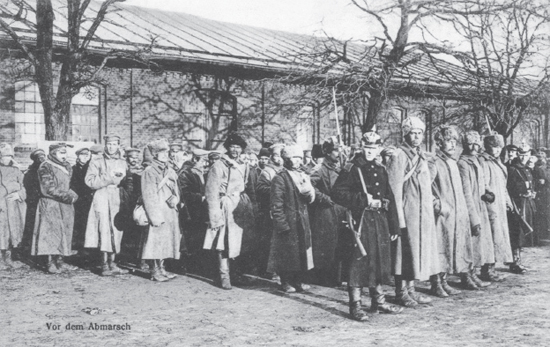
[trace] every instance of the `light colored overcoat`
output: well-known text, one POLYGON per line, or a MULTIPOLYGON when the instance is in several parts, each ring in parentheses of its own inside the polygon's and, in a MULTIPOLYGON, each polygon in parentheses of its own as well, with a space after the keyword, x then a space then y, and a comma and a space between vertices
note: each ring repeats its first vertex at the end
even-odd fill
POLYGON ((0 165, 0 250, 7 250, 10 246, 18 247, 22 240, 23 232, 25 226, 26 206, 25 200, 27 197, 25 188, 23 182, 23 174, 17 165, 13 162, 9 165, 0 165), (16 194, 20 197, 15 200, 8 201, 6 197, 11 194, 16 194))
POLYGON ((431 185, 431 178, 426 155, 423 151, 405 144, 395 150, 389 159, 387 167, 389 182, 395 198, 397 212, 400 228, 407 228, 393 246, 394 274, 402 276, 404 280, 428 280, 430 276, 441 272, 440 261, 439 261, 433 209, 433 199, 431 185), (413 170, 409 178, 405 179, 407 174, 413 170))
POLYGON ((94 190, 92 205, 90 209, 87 223, 84 247, 89 248, 98 248, 104 252, 112 252, 116 253, 120 252, 121 241, 123 232, 115 226, 115 218, 121 209, 121 192, 123 188, 120 186, 126 175, 128 169, 127 164, 119 155, 111 156, 104 153, 102 157, 94 159, 90 162, 88 170, 85 177, 85 183, 94 190), (124 174, 120 177, 116 177, 114 174, 115 170, 124 174))

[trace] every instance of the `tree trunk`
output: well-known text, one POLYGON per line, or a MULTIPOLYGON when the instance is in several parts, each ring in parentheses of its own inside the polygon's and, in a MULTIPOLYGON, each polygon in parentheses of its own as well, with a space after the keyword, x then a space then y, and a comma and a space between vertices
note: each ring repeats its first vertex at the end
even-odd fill
POLYGON ((362 127, 362 132, 364 133, 370 131, 377 123, 379 116, 380 111, 381 111, 384 104, 386 98, 384 94, 377 91, 371 91, 370 96, 368 100, 368 105, 366 118, 365 122, 362 127))

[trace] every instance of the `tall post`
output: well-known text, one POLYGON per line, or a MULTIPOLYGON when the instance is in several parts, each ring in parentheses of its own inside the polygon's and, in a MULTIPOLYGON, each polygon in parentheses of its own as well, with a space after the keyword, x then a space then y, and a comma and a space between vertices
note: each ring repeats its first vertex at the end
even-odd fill
POLYGON ((261 135, 262 147, 265 141, 265 93, 265 84, 262 80, 261 91, 261 113, 262 111, 261 118, 261 135))

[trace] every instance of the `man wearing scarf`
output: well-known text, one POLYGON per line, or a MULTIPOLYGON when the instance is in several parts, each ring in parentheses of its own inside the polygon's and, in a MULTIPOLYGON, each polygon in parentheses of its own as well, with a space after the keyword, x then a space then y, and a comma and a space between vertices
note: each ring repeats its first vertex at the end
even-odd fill
POLYGON ((40 188, 40 184, 38 176, 38 169, 42 162, 46 161, 46 155, 43 149, 35 149, 30 155, 30 157, 33 162, 29 167, 24 176, 23 184, 27 193, 26 203, 27 205, 25 228, 23 235, 22 246, 26 255, 30 254, 37 207, 41 195, 40 188))
POLYGON ((65 263, 62 258, 72 255, 72 244, 74 220, 74 204, 79 197, 70 187, 72 172, 72 167, 67 161, 67 152, 65 143, 50 144, 47 160, 39 166, 38 177, 40 182, 41 196, 38 205, 34 230, 31 256, 47 256, 47 273, 55 274, 61 271, 69 271, 76 270, 76 267, 65 263))
POLYGON ((24 177, 21 171, 13 159, 14 153, 12 146, 7 143, 0 143, 0 253, 0 271, 14 267, 12 260, 11 250, 20 246, 25 225, 26 207, 26 191, 23 182, 24 177))
POLYGON ((216 251, 218 259, 219 271, 219 277, 215 281, 224 289, 231 289, 231 280, 238 281, 245 285, 245 279, 238 274, 236 268, 251 264, 233 262, 230 268, 229 259, 234 259, 241 255, 249 255, 253 250, 257 250, 257 235, 255 235, 254 224, 253 206, 248 194, 254 193, 250 188, 249 177, 249 166, 239 160, 240 155, 247 145, 245 141, 238 134, 230 134, 224 143, 227 153, 222 156, 220 160, 216 161, 209 170, 205 186, 205 198, 208 206, 209 226, 206 233, 203 248, 216 251))
POLYGON ((98 248, 102 255, 101 275, 106 276, 127 273, 127 270, 120 269, 115 262, 115 255, 120 252, 121 241, 123 233, 115 224, 115 218, 120 211, 123 203, 121 196, 126 195, 122 191, 128 168, 126 163, 121 154, 120 147, 120 136, 105 136, 105 148, 103 154, 90 162, 85 178, 85 183, 95 191, 87 223, 84 248, 98 248))
POLYGON ((390 185, 395 197, 399 224, 402 236, 392 244, 396 289, 396 302, 407 307, 413 307, 419 304, 429 304, 431 299, 415 291, 415 280, 426 281, 432 275, 440 273, 440 265, 438 255, 433 206, 433 199, 431 185, 432 181, 425 153, 420 148, 424 138, 425 125, 418 117, 408 117, 403 122, 402 127, 404 139, 404 144, 395 150, 389 159, 387 168, 390 185))
POLYGON ((256 190, 259 213, 258 219, 261 236, 260 261, 260 272, 266 272, 271 244, 272 234, 272 221, 270 211, 270 205, 271 183, 274 176, 283 169, 283 161, 281 153, 285 146, 284 144, 274 144, 267 148, 267 154, 264 147, 260 153, 260 159, 268 155, 269 157, 261 172, 256 185, 256 190))
POLYGON ((510 271, 519 274, 524 274, 527 270, 523 265, 521 259, 521 249, 526 244, 527 238, 532 238, 533 234, 524 224, 524 222, 533 228, 533 217, 536 211, 534 199, 535 195, 531 171, 526 165, 530 157, 531 149, 527 144, 523 143, 519 148, 517 157, 513 159, 508 169, 508 177, 507 186, 512 202, 516 207, 516 213, 511 213, 509 217, 510 238, 513 256, 513 262, 510 266, 510 271))
POLYGON ((179 172, 182 167, 182 166, 186 160, 186 154, 183 150, 183 145, 180 143, 171 143, 169 146, 169 160, 168 165, 177 173, 179 172))
POLYGON ((91 151, 87 148, 80 148, 75 153, 77 157, 76 163, 72 168, 72 174, 70 188, 77 194, 79 198, 74 205, 75 213, 75 217, 73 239, 73 249, 78 251, 83 256, 87 255, 84 249, 84 244, 88 215, 91 207, 93 196, 93 190, 84 182, 91 158, 91 151))
POLYGON ((380 152, 381 138, 373 129, 362 136, 362 155, 356 155, 352 161, 345 166, 332 188, 333 199, 350 209, 351 215, 347 215, 351 230, 345 232, 357 232, 359 241, 354 241, 354 246, 349 245, 347 252, 350 263, 348 277, 349 308, 352 319, 359 321, 367 321, 368 317, 361 307, 362 288, 368 286, 371 298, 371 311, 394 314, 402 312, 402 308, 390 304, 386 302, 382 284, 388 284, 391 280, 391 255, 390 242, 398 238, 400 233, 394 197, 390 187, 386 170, 376 159, 380 152), (359 246, 356 242, 360 242, 360 246, 364 247, 367 255, 361 254, 359 246))
POLYGON ((273 232, 268 267, 268 271, 279 275, 281 280, 281 290, 287 293, 301 292, 309 289, 309 285, 304 284, 305 273, 314 267, 312 248, 310 223, 308 211, 308 207, 315 199, 315 190, 311 184, 309 176, 300 170, 303 160, 303 149, 297 145, 285 146, 281 154, 284 161, 284 169, 275 175, 272 181, 271 188, 270 210, 273 220, 273 232))
MULTIPOLYGON (((509 228, 507 215, 507 211, 512 210, 512 203, 507 189, 508 171, 506 166, 501 162, 500 158, 501 152, 504 146, 504 141, 503 136, 495 133, 487 136, 483 140, 485 151, 479 157, 481 163, 483 167, 487 189, 494 194, 494 201, 486 203, 492 235, 494 247, 494 257, 495 262, 504 263, 511 263, 513 260, 511 249, 509 228)), ((495 272, 494 266, 490 266, 487 270, 494 276, 498 277, 495 272)))
MULTIPOLYGON (((463 185, 464 193, 470 219, 470 226, 472 233, 472 239, 473 261, 474 269, 481 267, 481 279, 490 282, 502 280, 490 269, 494 269, 495 257, 493 238, 487 208, 487 204, 494 202, 495 195, 488 189, 484 170, 479 158, 478 154, 481 147, 481 139, 479 134, 475 131, 470 131, 463 135, 462 143, 463 151, 458 163, 463 185)), ((473 272, 473 279, 478 283, 477 273, 473 272)))
POLYGON ((453 274, 460 275, 464 289, 477 290, 479 289, 471 274, 473 268, 472 237, 469 217, 459 170, 455 156, 458 137, 458 133, 453 126, 442 125, 435 133, 435 140, 437 147, 436 154, 429 163, 433 176, 432 190, 434 197, 434 207, 439 260, 441 268, 441 274, 433 274, 430 278, 431 285, 430 294, 443 298, 460 293, 447 284, 447 274, 453 274))
POLYGON ((340 163, 340 150, 337 138, 332 136, 323 143, 323 151, 325 155, 323 162, 311 174, 311 182, 316 190, 316 201, 311 207, 311 222, 313 257, 317 278, 321 284, 329 286, 337 286, 341 281, 339 274, 339 259, 337 259, 337 246, 342 240, 339 241, 339 233, 345 219, 346 208, 334 202, 330 194, 332 188, 341 170, 340 163))
POLYGON ((177 277, 173 274, 166 272, 164 265, 164 259, 179 259, 181 234, 179 223, 178 209, 180 201, 179 191, 177 185, 178 177, 176 173, 168 164, 169 159, 168 152, 169 148, 167 142, 163 140, 151 141, 147 146, 153 156, 152 161, 143 172, 141 176, 141 184, 144 208, 150 222, 145 242, 143 248, 142 259, 152 261, 151 279, 155 281, 164 282, 177 277))

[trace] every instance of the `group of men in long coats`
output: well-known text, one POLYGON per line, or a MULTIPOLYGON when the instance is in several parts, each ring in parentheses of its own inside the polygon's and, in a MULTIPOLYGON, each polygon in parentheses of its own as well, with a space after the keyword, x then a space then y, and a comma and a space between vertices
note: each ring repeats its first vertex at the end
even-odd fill
MULTIPOLYGON (((291 293, 309 290, 307 273, 314 268, 320 283, 331 286, 347 281, 351 319, 362 321, 369 319, 361 304, 362 288, 369 287, 372 311, 396 314, 403 308, 387 303, 381 284, 390 283, 393 275, 395 286, 395 303, 407 307, 430 303, 432 299, 416 291, 416 281, 431 281, 430 294, 439 297, 460 294, 446 281, 449 275, 459 275, 464 289, 475 290, 502 279, 495 271, 495 263, 508 263, 513 272, 524 273, 520 252, 535 210, 535 194, 526 152, 522 150, 507 167, 499 159, 504 143, 501 135, 491 134, 482 139, 476 131, 470 131, 460 136, 454 127, 443 125, 435 132, 436 154, 423 152, 425 124, 415 116, 403 120, 403 145, 395 149, 381 151, 382 138, 373 130, 362 135, 361 143, 346 160, 338 138, 332 136, 321 147, 323 154, 316 163, 304 163, 304 151, 297 145, 274 144, 260 150, 258 167, 250 166, 243 155, 248 143, 237 134, 230 134, 224 143, 226 155, 195 149, 190 160, 184 161, 180 145, 156 139, 146 146, 147 160, 141 165, 139 149, 127 148, 123 158, 119 136, 105 136, 105 148, 82 148, 77 151, 77 163, 72 168, 67 161, 67 144, 51 144, 47 157, 43 151, 33 151, 29 180, 24 185, 22 173, 13 163, 13 148, 0 143, 0 247, 3 267, 10 262, 9 248, 20 243, 26 214, 26 198, 33 214, 31 254, 47 256, 47 273, 74 270, 63 260, 75 250, 96 249, 101 253, 101 275, 108 276, 128 272, 115 263, 115 255, 120 254, 124 235, 130 235, 135 244, 133 256, 139 260, 143 269, 149 268, 152 280, 164 282, 176 276, 165 269, 165 259, 197 256, 199 249, 214 251, 217 261, 215 281, 223 290, 248 281, 241 274, 259 270, 259 274, 280 279, 280 291, 291 293), (142 207, 147 222, 140 227, 132 214, 142 207), (461 139, 463 151, 459 157, 456 152, 461 139), (27 189, 33 197, 27 199, 27 189)), ((546 176, 538 173, 537 185, 545 184, 546 176)))

